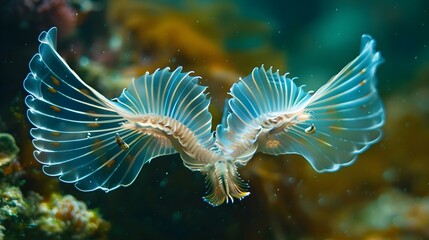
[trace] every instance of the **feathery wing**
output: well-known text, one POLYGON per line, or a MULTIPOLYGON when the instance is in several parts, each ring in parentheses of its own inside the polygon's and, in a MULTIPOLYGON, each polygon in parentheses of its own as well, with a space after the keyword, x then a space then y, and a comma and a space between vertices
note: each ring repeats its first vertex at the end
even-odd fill
POLYGON ((375 87, 376 83, 375 72, 377 67, 382 61, 380 53, 375 51, 375 42, 371 37, 363 35, 360 55, 350 63, 339 73, 312 95, 303 91, 301 87, 297 87, 292 80, 271 70, 265 71, 263 67, 254 69, 253 73, 231 87, 231 94, 233 98, 229 100, 229 110, 226 116, 225 124, 218 126, 218 145, 225 151, 236 155, 247 154, 245 150, 250 148, 270 155, 289 154, 299 154, 305 157, 316 171, 336 171, 340 166, 352 163, 356 158, 358 154, 380 139, 382 126, 384 122, 384 112, 382 104, 375 87))
POLYGON ((200 161, 199 156, 194 156, 195 152, 201 153, 201 149, 209 150, 213 147, 214 143, 213 133, 211 131, 212 121, 212 117, 208 109, 210 102, 205 92, 206 88, 197 84, 200 77, 191 77, 189 72, 181 72, 182 68, 180 67, 172 72, 167 68, 155 71, 152 75, 148 73, 132 82, 128 90, 124 90, 121 96, 117 99, 119 104, 132 111, 135 115, 128 118, 132 122, 136 122, 141 121, 143 115, 153 119, 148 122, 155 124, 155 128, 162 131, 165 130, 170 137, 169 138, 180 154, 185 165, 191 170, 200 170, 208 162, 200 161), (156 122, 150 122, 156 120, 156 122))
POLYGON ((251 74, 232 86, 230 92, 232 97, 228 102, 228 106, 224 114, 222 124, 217 127, 217 146, 229 155, 235 157, 237 162, 244 166, 253 155, 258 147, 257 140, 263 129, 266 121, 280 115, 288 114, 292 114, 299 110, 310 96, 301 87, 297 87, 293 81, 284 75, 281 76, 277 70, 274 74, 271 67, 267 72, 262 65, 260 68, 254 68, 251 74))
MULTIPOLYGON (((375 74, 377 66, 383 62, 381 55, 375 49, 375 41, 369 35, 362 35, 360 55, 351 62, 317 91, 310 99, 305 109, 312 117, 308 121, 296 125, 288 131, 286 138, 282 138, 290 143, 284 150, 303 155, 310 163, 314 169, 320 172, 337 170, 342 166, 351 164, 356 160, 358 155, 364 151, 370 146, 380 140, 382 135, 381 127, 383 126, 385 119, 384 109, 376 88, 377 81, 375 74)), ((265 149, 266 152, 279 153, 277 149, 265 149)))
POLYGON ((121 186, 127 186, 132 183, 145 163, 158 156, 176 153, 175 148, 165 134, 155 134, 157 130, 146 132, 140 131, 129 127, 129 119, 134 119, 144 115, 155 115, 164 113, 174 119, 181 120, 190 129, 195 131, 200 140, 210 135, 211 115, 203 114, 209 126, 196 125, 201 123, 192 118, 198 113, 188 111, 197 110, 203 112, 200 108, 208 105, 203 92, 204 88, 196 84, 195 78, 189 77, 189 73, 181 73, 181 68, 169 73, 168 67, 151 75, 147 74, 132 83, 129 91, 125 90, 119 98, 112 101, 107 99, 80 79, 59 55, 56 51, 56 28, 52 28, 47 32, 42 32, 39 38, 40 43, 39 52, 30 61, 30 72, 24 81, 24 88, 31 94, 24 99, 29 108, 27 115, 32 124, 36 127, 31 130, 31 134, 34 138, 33 143, 36 148, 34 155, 36 159, 44 165, 43 170, 48 175, 58 176, 62 181, 75 183, 76 187, 83 191, 91 191, 99 188, 108 191, 121 186), (190 97, 198 99, 192 102, 190 97), (164 95, 158 96, 162 90, 164 95), (180 101, 182 98, 190 102, 180 101), (182 96, 187 92, 187 98, 182 96))

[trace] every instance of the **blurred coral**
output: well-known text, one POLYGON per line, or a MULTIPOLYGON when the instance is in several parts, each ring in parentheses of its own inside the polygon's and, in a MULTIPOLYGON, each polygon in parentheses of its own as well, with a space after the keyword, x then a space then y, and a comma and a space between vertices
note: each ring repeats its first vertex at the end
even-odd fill
MULTIPOLYGON (((165 6, 130 0, 120 2, 112 1, 109 7, 108 12, 110 21, 116 25, 121 27, 120 31, 124 33, 129 32, 134 39, 137 49, 134 49, 135 57, 133 63, 140 64, 141 58, 146 56, 151 62, 145 62, 144 68, 149 71, 153 71, 157 68, 170 65, 182 64, 194 66, 209 65, 215 62, 224 62, 225 58, 225 53, 216 40, 210 38, 199 31, 194 25, 190 23, 191 20, 184 15, 165 6)), ((145 71, 136 73, 141 76, 145 71)))
POLYGON ((39 21, 43 25, 47 25, 51 24, 51 25, 59 27, 63 33, 63 35, 69 35, 73 33, 76 27, 77 23, 77 15, 76 11, 72 9, 67 0, 43 0, 40 4, 36 9, 39 21))
MULTIPOLYGON (((0 133, 0 153, 1 159, 0 170, 0 240, 7 239, 20 239, 24 236, 30 239, 105 239, 110 228, 110 224, 101 218, 97 211, 87 209, 86 205, 69 195, 65 196, 55 193, 46 201, 41 202, 42 198, 39 194, 32 191, 24 191, 23 189, 28 186, 25 181, 31 168, 23 168, 17 158, 18 148, 15 144, 15 140, 10 134, 0 133)), ((49 182, 39 183, 43 181, 35 181, 43 186, 39 189, 33 188, 37 191, 41 189, 44 194, 57 190, 57 188, 46 189, 49 182)), ((23 154, 29 150, 24 149, 23 154)), ((21 153, 20 157, 26 156, 21 153)), ((33 175, 32 180, 36 179, 33 175)))
POLYGON ((26 197, 24 197, 19 187, 10 185, 8 183, 2 182, 0 185, 0 239, 20 239, 20 237, 28 232, 32 232, 34 227, 32 217, 35 217, 35 204, 33 204, 41 199, 37 194, 31 193, 26 197))
POLYGON ((67 0, 20 0, 16 1, 9 2, 9 13, 15 15, 12 17, 20 20, 22 28, 28 25, 27 27, 32 27, 37 26, 37 29, 44 29, 49 27, 56 26, 61 29, 60 36, 68 36, 74 33, 77 25, 77 13, 71 6, 67 0))
POLYGON ((335 219, 332 223, 333 228, 341 238, 366 239, 375 239, 425 239, 429 238, 429 196, 427 197, 418 199, 393 189, 380 194, 378 198, 363 206, 349 208, 349 210, 343 212, 339 218, 335 219))
POLYGON ((96 211, 87 209, 86 205, 82 202, 78 201, 70 195, 64 196, 57 194, 53 194, 49 200, 41 202, 42 198, 38 194, 31 192, 24 196, 19 187, 3 182, 0 185, 0 240, 7 239, 106 239, 111 225, 106 221, 102 219, 96 211))
POLYGON ((14 138, 9 134, 5 133, 0 133, 0 167, 1 167, 9 163, 14 159, 15 159, 18 152, 19 152, 19 148, 16 146, 14 138))
POLYGON ((87 209, 86 205, 82 202, 77 200, 71 195, 62 196, 58 194, 52 194, 49 200, 41 202, 38 206, 38 210, 40 217, 36 220, 36 224, 39 225, 41 230, 45 232, 48 236, 51 235, 62 236, 62 238, 67 237, 70 239, 86 239, 90 237, 99 239, 99 237, 105 236, 110 227, 109 223, 102 219, 96 211, 87 209))
MULTIPOLYGON (((195 71, 197 75, 202 76, 204 85, 209 85, 210 91, 221 101, 213 101, 214 107, 223 110, 223 99, 227 97, 224 90, 229 88, 240 76, 248 73, 255 67, 264 63, 269 66, 285 67, 284 54, 282 50, 274 48, 270 43, 269 38, 271 29, 260 21, 252 19, 243 19, 236 10, 237 6, 226 2, 212 3, 207 6, 202 3, 195 2, 190 5, 191 9, 183 10, 147 1, 125 0, 127 1, 110 1, 107 9, 109 21, 113 24, 116 34, 125 40, 121 41, 132 50, 123 51, 123 55, 129 55, 130 64, 123 73, 123 79, 129 79, 140 76, 147 71, 153 72, 156 68, 183 66, 187 69, 195 71), (250 38, 249 36, 265 36, 261 43, 244 50, 240 50, 250 38), (230 41, 236 42, 239 49, 232 47, 227 48, 230 41), (230 19, 234 24, 225 24, 225 19, 230 19), (237 36, 237 29, 244 32, 237 36)), ((119 81, 123 83, 129 83, 129 81, 119 81)))

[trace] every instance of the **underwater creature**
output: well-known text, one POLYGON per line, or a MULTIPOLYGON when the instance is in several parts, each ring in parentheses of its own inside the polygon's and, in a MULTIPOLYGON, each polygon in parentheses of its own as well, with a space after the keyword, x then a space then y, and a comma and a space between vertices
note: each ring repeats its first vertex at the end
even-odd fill
POLYGON ((306 92, 291 79, 270 68, 266 71, 263 66, 254 68, 251 74, 234 84, 230 90, 231 98, 227 100, 221 124, 212 132, 212 117, 208 109, 210 102, 205 92, 206 88, 198 84, 199 77, 191 76, 192 72, 183 72, 181 66, 172 71, 167 67, 134 79, 118 98, 110 100, 83 81, 67 64, 56 51, 56 27, 39 35, 39 52, 31 59, 29 66, 31 71, 24 81, 24 88, 30 93, 25 100, 28 110, 27 114, 30 121, 35 127, 30 130, 35 148, 34 157, 43 165, 43 170, 47 175, 54 176, 65 182, 72 183, 83 192, 101 189, 107 192, 122 186, 128 186, 135 180, 144 164, 159 156, 179 153, 185 166, 192 171, 199 171, 207 176, 208 192, 204 199, 213 206, 249 196, 247 183, 240 178, 237 169, 246 165, 256 152, 274 155, 289 154, 298 154, 303 156, 317 172, 331 172, 354 162, 359 155, 382 137, 381 128, 385 120, 383 105, 376 89, 376 68, 383 61, 380 53, 375 50, 375 42, 369 35, 363 35, 360 54, 342 70, 316 91, 306 92))

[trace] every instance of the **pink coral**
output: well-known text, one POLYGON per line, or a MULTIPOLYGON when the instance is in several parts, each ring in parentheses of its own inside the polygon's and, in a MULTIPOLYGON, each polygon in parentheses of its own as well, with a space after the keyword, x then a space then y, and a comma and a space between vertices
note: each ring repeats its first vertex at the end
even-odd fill
POLYGON ((74 33, 78 22, 78 14, 72 7, 67 0, 18 0, 10 3, 8 10, 9 16, 4 17, 11 23, 17 21, 21 22, 21 26, 32 27, 36 26, 36 29, 45 29, 49 27, 55 26, 61 29, 60 33, 63 36, 68 36, 74 33))
POLYGON ((69 35, 73 33, 76 27, 77 23, 77 14, 75 10, 71 8, 71 7, 66 0, 43 0, 37 8, 37 12, 40 20, 45 21, 60 28, 64 35, 69 35))

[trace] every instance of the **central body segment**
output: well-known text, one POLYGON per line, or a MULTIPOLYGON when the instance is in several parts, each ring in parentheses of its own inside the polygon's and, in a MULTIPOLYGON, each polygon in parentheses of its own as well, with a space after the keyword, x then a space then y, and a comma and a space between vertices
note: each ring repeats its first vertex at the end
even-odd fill
POLYGON ((172 118, 152 114, 150 115, 146 115, 134 117, 128 120, 123 126, 126 128, 137 131, 145 135, 150 135, 157 139, 160 144, 166 145, 170 144, 179 152, 184 161, 185 166, 194 171, 200 171, 207 164, 212 163, 221 158, 221 154, 206 148, 200 142, 192 130, 182 123, 172 118))

